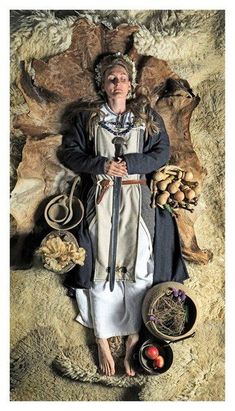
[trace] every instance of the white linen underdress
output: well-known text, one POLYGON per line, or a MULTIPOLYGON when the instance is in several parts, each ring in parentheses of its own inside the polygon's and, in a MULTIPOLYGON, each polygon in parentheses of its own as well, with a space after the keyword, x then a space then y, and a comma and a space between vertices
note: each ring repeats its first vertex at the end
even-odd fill
MULTIPOLYGON (((114 291, 110 291, 109 281, 105 280, 94 281, 90 290, 80 289, 76 289, 76 296, 79 312, 76 318, 77 321, 86 327, 93 328, 95 336, 99 338, 109 338, 113 336, 124 336, 139 332, 142 322, 141 311, 143 299, 148 289, 152 286, 153 276, 153 256, 152 243, 150 235, 146 225, 140 216, 140 221, 137 242, 137 253, 135 265, 135 282, 121 280, 115 281, 114 291)), ((97 235, 97 221, 95 217, 90 224, 89 231, 93 248, 93 254, 95 258, 97 235)), ((111 127, 116 120, 116 116, 106 104, 102 109, 105 114, 105 122, 111 127)), ((123 127, 131 121, 132 117, 130 113, 127 113, 123 120, 123 127)))

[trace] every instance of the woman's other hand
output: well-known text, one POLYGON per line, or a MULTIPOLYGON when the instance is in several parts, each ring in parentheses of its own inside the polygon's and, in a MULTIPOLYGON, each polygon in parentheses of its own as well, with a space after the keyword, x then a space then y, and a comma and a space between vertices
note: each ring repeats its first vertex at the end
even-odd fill
POLYGON ((128 173, 127 170, 126 162, 121 159, 117 160, 119 161, 113 160, 111 160, 106 163, 105 168, 105 174, 115 177, 122 177, 127 176, 128 173))

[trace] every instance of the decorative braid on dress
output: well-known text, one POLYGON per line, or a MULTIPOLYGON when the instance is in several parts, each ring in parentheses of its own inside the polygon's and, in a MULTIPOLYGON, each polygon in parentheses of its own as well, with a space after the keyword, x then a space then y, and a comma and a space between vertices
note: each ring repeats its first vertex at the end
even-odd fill
POLYGON ((134 126, 134 124, 132 123, 125 129, 121 131, 113 130, 109 127, 105 121, 101 121, 100 120, 99 125, 111 133, 116 136, 124 135, 128 133, 134 126))

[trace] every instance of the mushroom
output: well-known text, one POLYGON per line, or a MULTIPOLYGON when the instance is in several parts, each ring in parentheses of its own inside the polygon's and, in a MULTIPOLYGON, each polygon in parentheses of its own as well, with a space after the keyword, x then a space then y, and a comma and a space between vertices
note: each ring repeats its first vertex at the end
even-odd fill
POLYGON ((157 182, 159 182, 165 180, 169 177, 169 174, 165 173, 167 172, 161 171, 160 170, 156 172, 153 175, 153 180, 157 182))
POLYGON ((195 191, 191 189, 187 190, 184 191, 185 197, 186 199, 191 200, 195 197, 195 191))
POLYGON ((180 190, 178 190, 173 196, 173 197, 175 200, 180 202, 184 200, 185 196, 183 192, 180 190))
POLYGON ((165 205, 166 204, 168 199, 170 195, 169 192, 165 191, 163 193, 157 196, 156 200, 157 204, 161 205, 165 205))
POLYGON ((193 173, 190 171, 186 171, 183 177, 184 180, 187 181, 192 181, 194 176, 193 177, 193 173))
POLYGON ((169 192, 169 193, 174 194, 178 191, 180 186, 181 182, 180 180, 176 180, 176 181, 170 184, 169 185, 167 188, 169 192))
POLYGON ((172 177, 169 177, 165 180, 161 181, 158 183, 158 187, 161 191, 165 191, 168 185, 169 184, 171 183, 174 177, 175 176, 170 176, 172 177))

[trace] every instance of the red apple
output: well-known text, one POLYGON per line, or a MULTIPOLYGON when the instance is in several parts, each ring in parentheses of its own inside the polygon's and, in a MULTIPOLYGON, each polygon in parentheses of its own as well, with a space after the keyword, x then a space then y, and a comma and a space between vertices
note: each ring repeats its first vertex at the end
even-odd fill
POLYGON ((147 346, 145 349, 144 354, 145 352, 146 357, 152 360, 156 359, 159 355, 159 351, 158 351, 157 347, 156 347, 152 345, 151 346, 147 346))
POLYGON ((153 368, 155 369, 159 368, 163 368, 164 364, 164 359, 160 354, 158 357, 154 359, 153 364, 153 368))

